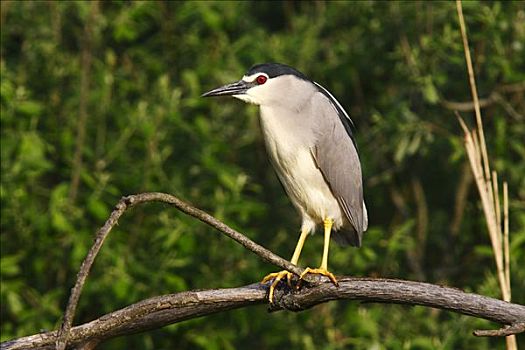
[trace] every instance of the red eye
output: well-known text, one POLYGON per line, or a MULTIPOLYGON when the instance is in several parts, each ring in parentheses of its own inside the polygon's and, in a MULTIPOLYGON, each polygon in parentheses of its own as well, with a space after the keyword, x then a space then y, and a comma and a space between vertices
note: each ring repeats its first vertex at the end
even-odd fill
POLYGON ((256 82, 260 85, 264 84, 267 80, 267 77, 263 75, 259 75, 256 79, 256 82))

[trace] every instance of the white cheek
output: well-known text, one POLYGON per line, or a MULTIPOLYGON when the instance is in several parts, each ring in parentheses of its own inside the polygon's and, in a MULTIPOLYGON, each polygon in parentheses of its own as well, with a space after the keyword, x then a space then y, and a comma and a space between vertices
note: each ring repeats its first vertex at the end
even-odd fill
POLYGON ((245 102, 258 105, 260 104, 258 100, 255 97, 248 94, 244 94, 240 95, 233 95, 233 97, 241 100, 245 102))

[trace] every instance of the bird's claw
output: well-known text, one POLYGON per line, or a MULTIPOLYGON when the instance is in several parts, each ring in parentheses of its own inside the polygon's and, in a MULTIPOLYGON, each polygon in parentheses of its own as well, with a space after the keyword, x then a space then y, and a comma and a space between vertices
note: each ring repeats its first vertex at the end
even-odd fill
POLYGON ((307 267, 301 274, 299 278, 298 289, 301 285, 302 280, 303 281, 305 276, 308 274, 317 274, 325 276, 329 278, 332 283, 336 286, 338 286, 338 283, 336 277, 330 272, 325 268, 311 268, 307 267))
POLYGON ((274 291, 277 286, 281 280, 285 277, 286 277, 288 286, 292 287, 291 286, 291 281, 293 274, 288 271, 284 270, 279 272, 271 273, 264 277, 261 283, 265 283, 271 280, 273 280, 272 284, 270 285, 269 292, 269 301, 272 305, 273 304, 274 296, 274 291))
MULTIPOLYGON (((283 271, 271 273, 267 275, 262 279, 261 283, 272 281, 272 284, 270 285, 268 298, 270 303, 273 304, 274 302, 274 293, 275 289, 281 280, 286 277, 287 283, 290 288, 292 285, 291 283, 293 274, 294 273, 284 270, 283 271)), ((338 286, 337 280, 335 276, 325 268, 311 268, 307 267, 302 273, 299 278, 299 282, 296 287, 298 289, 300 288, 304 279, 307 274, 316 274, 325 276, 329 278, 332 283, 336 286, 338 286)))

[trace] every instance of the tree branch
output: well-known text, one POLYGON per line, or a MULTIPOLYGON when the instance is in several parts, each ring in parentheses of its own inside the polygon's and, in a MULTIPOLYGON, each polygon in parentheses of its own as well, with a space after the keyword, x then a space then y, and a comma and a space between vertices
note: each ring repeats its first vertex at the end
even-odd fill
POLYGON ((496 330, 477 330, 472 333, 477 336, 490 337, 504 337, 521 333, 525 331, 525 323, 516 323, 518 324, 504 326, 503 328, 496 330))
POLYGON ((135 205, 147 202, 163 202, 174 206, 183 212, 198 219, 203 222, 215 228, 253 252, 268 262, 298 275, 302 273, 303 269, 278 256, 265 248, 257 244, 237 231, 228 226, 202 210, 196 208, 172 195, 161 193, 154 192, 150 193, 143 193, 122 197, 115 207, 109 218, 104 225, 97 233, 94 242, 80 268, 75 285, 72 290, 66 309, 61 327, 58 334, 56 346, 57 350, 64 350, 66 347, 75 312, 83 286, 86 280, 92 265, 106 238, 125 211, 135 205))
MULTIPOLYGON (((25 337, 2 343, 0 349, 52 349, 69 346, 84 349, 93 349, 100 341, 127 334, 136 333, 197 317, 228 310, 267 302, 267 291, 268 285, 256 284, 238 288, 184 292, 150 298, 103 316, 91 322, 72 328, 72 323, 81 292, 95 258, 107 236, 126 210, 138 204, 155 201, 167 203, 213 227, 239 243, 270 263, 300 276, 303 270, 252 241, 240 233, 203 211, 196 208, 172 195, 161 193, 142 193, 124 197, 120 200, 104 225, 96 234, 95 241, 82 264, 69 300, 62 325, 59 330, 25 337)), ((522 332, 525 321, 525 306, 469 293, 456 289, 418 282, 386 279, 339 277, 338 288, 329 282, 323 282, 316 276, 307 276, 301 288, 290 288, 285 286, 276 290, 275 303, 270 305, 270 311, 281 310, 301 311, 327 301, 343 299, 434 307, 490 320, 509 327, 505 328, 506 332, 522 332)))
MULTIPOLYGON (((499 336, 523 332, 523 325, 519 322, 525 322, 525 306, 511 303, 471 293, 466 293, 458 289, 425 283, 390 279, 354 278, 340 276, 338 288, 330 282, 308 283, 298 290, 284 285, 276 291, 276 301, 270 307, 272 311, 284 309, 294 311, 301 311, 327 301, 343 299, 434 307, 485 319, 509 326, 505 328, 506 334, 486 334, 487 331, 477 331, 475 335, 485 335, 499 336)), ((268 285, 256 284, 236 288, 183 292, 150 298, 103 316, 97 319, 71 329, 68 346, 78 348, 90 348, 108 339, 124 335, 146 331, 190 319, 229 310, 266 303, 268 285)), ((30 336, 3 343, 0 348, 6 350, 33 349, 53 349, 58 331, 54 331, 30 336)))

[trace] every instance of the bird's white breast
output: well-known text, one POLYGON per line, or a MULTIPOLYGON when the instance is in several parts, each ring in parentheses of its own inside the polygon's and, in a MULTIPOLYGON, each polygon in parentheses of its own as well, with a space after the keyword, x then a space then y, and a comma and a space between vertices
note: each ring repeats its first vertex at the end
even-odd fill
POLYGON ((261 106, 261 125, 268 153, 272 163, 288 195, 293 203, 301 213, 303 217, 303 228, 311 230, 325 219, 330 218, 334 220, 334 228, 337 229, 343 225, 343 214, 337 201, 316 164, 312 155, 311 150, 315 143, 315 134, 308 128, 302 128, 300 115, 288 110, 278 110, 267 107, 261 106))

